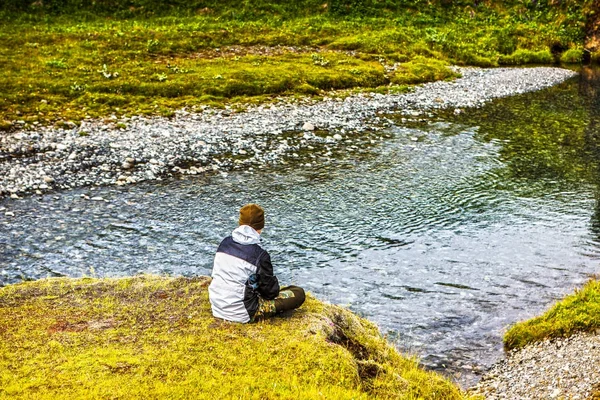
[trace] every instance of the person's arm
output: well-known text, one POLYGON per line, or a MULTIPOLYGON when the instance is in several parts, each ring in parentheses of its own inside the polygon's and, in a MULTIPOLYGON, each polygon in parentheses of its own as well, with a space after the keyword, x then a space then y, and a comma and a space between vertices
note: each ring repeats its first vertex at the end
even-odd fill
POLYGON ((280 286, 277 278, 273 272, 273 268, 269 254, 265 251, 260 257, 259 266, 257 273, 259 276, 258 287, 258 291, 261 296, 265 299, 270 300, 276 298, 279 294, 280 286))

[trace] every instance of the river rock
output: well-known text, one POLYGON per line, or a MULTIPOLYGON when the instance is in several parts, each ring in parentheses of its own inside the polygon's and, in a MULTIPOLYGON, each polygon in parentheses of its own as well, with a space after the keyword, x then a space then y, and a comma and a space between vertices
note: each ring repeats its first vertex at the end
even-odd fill
POLYGON ((310 123, 311 122, 306 122, 302 127, 303 130, 307 131, 311 131, 315 130, 315 128, 314 124, 310 123))

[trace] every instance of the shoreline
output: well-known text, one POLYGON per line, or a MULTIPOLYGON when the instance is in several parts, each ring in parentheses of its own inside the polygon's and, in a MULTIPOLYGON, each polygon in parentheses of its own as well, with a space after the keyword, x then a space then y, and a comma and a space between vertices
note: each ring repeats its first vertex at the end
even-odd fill
POLYGON ((207 108, 199 115, 180 109, 173 118, 153 117, 112 118, 112 123, 91 119, 69 129, 44 127, 14 132, 0 138, 0 194, 0 198, 36 194, 87 186, 123 185, 181 175, 196 175, 212 171, 223 172, 244 168, 250 171, 300 158, 299 152, 311 152, 311 156, 326 159, 336 152, 382 140, 379 131, 393 122, 385 114, 398 113, 409 121, 433 110, 452 109, 459 114, 463 108, 479 107, 494 99, 543 89, 560 83, 576 75, 573 71, 554 67, 481 69, 453 67, 463 76, 453 81, 439 81, 418 86, 411 93, 382 95, 375 93, 352 95, 344 99, 327 97, 321 101, 304 99, 292 104, 288 99, 276 104, 254 106, 243 112, 207 108))
POLYGON ((474 395, 481 395, 490 400, 519 399, 600 399, 600 322, 598 318, 600 306, 600 282, 597 277, 593 277, 588 283, 555 303, 543 314, 510 326, 504 336, 505 358, 493 365, 484 375, 478 384, 467 390, 474 395))
POLYGON ((470 394, 483 396, 489 400, 501 400, 520 399, 525 400, 548 399, 588 399, 600 386, 600 329, 592 333, 585 333, 581 332, 565 338, 548 339, 528 345, 520 349, 512 350, 506 354, 504 358, 492 366, 489 371, 485 373, 476 385, 467 389, 470 394))

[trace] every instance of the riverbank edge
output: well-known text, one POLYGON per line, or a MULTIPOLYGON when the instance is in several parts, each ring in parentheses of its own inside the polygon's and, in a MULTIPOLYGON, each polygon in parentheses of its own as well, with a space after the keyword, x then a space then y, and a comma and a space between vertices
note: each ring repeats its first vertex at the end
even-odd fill
POLYGON ((400 122, 422 121, 436 110, 453 109, 456 114, 467 108, 477 108, 494 99, 543 89, 560 83, 576 75, 574 71, 551 67, 489 69, 453 67, 462 77, 452 81, 439 81, 418 86, 410 93, 394 94, 362 93, 344 97, 327 97, 322 100, 291 103, 286 101, 268 106, 257 106, 242 112, 208 109, 201 113, 191 113, 182 109, 172 118, 150 118, 134 117, 109 123, 99 120, 68 128, 35 128, 0 137, 0 171, 0 198, 9 196, 18 199, 20 195, 37 194, 80 187, 132 184, 175 176, 227 172, 233 170, 250 171, 290 161, 303 161, 299 154, 305 154, 304 162, 328 162, 333 154, 344 152, 349 148, 357 150, 373 146, 385 138, 381 130, 396 123, 389 116, 400 114, 400 122))
POLYGON ((488 399, 533 398, 551 398, 596 399, 600 398, 600 339, 600 277, 594 276, 582 287, 577 289, 572 293, 557 301, 542 315, 518 322, 509 327, 503 338, 506 357, 491 367, 478 384, 468 390, 471 394, 484 396, 488 399), (528 391, 529 398, 523 391, 528 391), (573 372, 574 366, 577 371, 573 372))
POLYGON ((270 320, 253 324, 229 323, 212 317, 207 290, 210 278, 202 276, 193 278, 142 275, 122 278, 51 278, 0 287, 0 396, 43 399, 62 397, 77 398, 101 398, 109 394, 113 397, 136 398, 143 393, 145 398, 185 395, 197 398, 350 398, 455 399, 472 398, 439 374, 421 369, 415 357, 402 355, 380 334, 376 325, 343 308, 320 301, 309 295, 305 304, 298 310, 270 320))

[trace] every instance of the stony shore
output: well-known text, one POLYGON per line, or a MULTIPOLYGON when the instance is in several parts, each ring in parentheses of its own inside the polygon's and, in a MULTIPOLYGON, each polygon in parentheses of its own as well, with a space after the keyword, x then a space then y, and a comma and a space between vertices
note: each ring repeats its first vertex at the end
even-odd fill
POLYGON ((386 114, 397 113, 413 119, 430 110, 446 108, 458 113, 464 108, 478 107, 493 99, 542 89, 562 82, 575 74, 570 70, 544 67, 524 69, 499 68, 495 69, 457 68, 463 77, 451 82, 440 81, 417 87, 408 94, 358 94, 343 98, 329 97, 319 101, 307 99, 293 102, 283 99, 279 103, 250 107, 243 112, 206 108, 200 112, 178 111, 173 118, 124 117, 114 116, 107 120, 88 120, 62 128, 31 126, 0 136, 0 198, 8 196, 15 198, 27 193, 38 193, 81 186, 128 184, 183 174, 199 174, 208 171, 225 171, 236 168, 251 170, 297 158, 301 152, 316 153, 326 158, 341 149, 356 148, 363 144, 356 139, 371 135, 370 140, 378 140, 377 131, 391 123, 386 114))
POLYGON ((567 338, 562 338, 534 343, 517 350, 511 351, 505 359, 494 365, 475 387, 471 389, 471 393, 481 395, 490 400, 520 399, 524 400, 545 399, 589 399, 592 394, 600 388, 600 332, 595 333, 580 333, 567 338))

